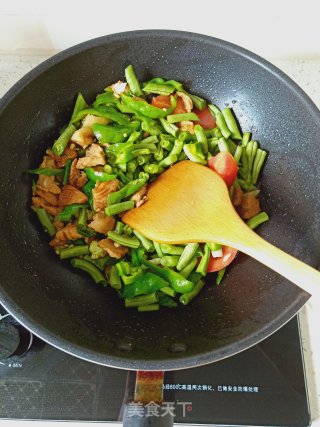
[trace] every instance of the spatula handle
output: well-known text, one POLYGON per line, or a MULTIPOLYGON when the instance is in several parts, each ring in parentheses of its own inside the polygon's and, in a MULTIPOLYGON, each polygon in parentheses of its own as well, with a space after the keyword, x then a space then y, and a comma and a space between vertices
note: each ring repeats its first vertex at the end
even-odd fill
POLYGON ((262 263, 286 278, 311 295, 318 289, 320 289, 320 272, 269 243, 253 232, 252 233, 250 243, 239 249, 262 263))

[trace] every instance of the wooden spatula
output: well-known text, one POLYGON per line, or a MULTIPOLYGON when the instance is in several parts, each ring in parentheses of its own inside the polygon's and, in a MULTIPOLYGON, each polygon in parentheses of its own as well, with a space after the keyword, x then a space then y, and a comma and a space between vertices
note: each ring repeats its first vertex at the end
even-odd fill
POLYGON ((315 287, 320 285, 320 272, 291 256, 267 242, 250 229, 239 216, 231 203, 227 188, 222 178, 209 168, 187 160, 178 163, 159 176, 150 186, 147 196, 147 201, 140 207, 127 212, 121 219, 128 225, 153 241, 163 243, 180 244, 194 242, 214 242, 233 247, 249 255, 285 277, 310 294, 315 287))

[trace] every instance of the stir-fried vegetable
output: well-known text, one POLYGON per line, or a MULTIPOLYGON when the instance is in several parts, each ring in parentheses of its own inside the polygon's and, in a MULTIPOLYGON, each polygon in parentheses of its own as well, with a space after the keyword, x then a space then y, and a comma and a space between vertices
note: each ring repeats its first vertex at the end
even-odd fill
POLYGON ((191 303, 205 286, 205 276, 211 272, 217 272, 216 285, 220 284, 228 266, 236 256, 238 250, 215 243, 191 242, 185 245, 172 245, 153 242, 121 221, 122 212, 138 207, 148 201, 148 185, 174 163, 187 159, 209 167, 219 174, 228 186, 230 197, 235 208, 252 229, 269 219, 267 213, 260 211, 258 181, 267 154, 251 136, 248 132, 242 133, 235 115, 230 107, 220 109, 199 96, 188 93, 180 82, 157 77, 146 82, 139 82, 133 66, 129 65, 125 70, 126 82, 119 81, 105 88, 104 92, 97 95, 92 105, 88 105, 82 94, 78 93, 70 120, 44 156, 39 168, 28 170, 29 174, 38 175, 38 181, 32 184, 32 207, 44 229, 51 237, 50 245, 56 252, 61 260, 71 261, 71 265, 89 275, 96 284, 104 286, 110 285, 123 300, 125 307, 133 307, 140 312, 153 312, 163 307, 170 308, 191 303))

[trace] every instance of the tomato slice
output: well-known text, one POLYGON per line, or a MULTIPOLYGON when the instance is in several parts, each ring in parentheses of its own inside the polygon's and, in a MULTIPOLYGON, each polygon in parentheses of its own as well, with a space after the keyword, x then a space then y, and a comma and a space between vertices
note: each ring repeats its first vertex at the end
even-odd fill
POLYGON ((238 250, 228 246, 222 246, 222 248, 223 256, 219 258, 213 258, 211 255, 207 269, 207 272, 215 272, 220 270, 226 267, 233 261, 237 254, 238 250))
POLYGON ((197 122, 195 122, 195 124, 199 124, 205 129, 212 129, 216 127, 216 123, 214 118, 211 113, 208 107, 206 107, 203 111, 196 109, 198 108, 193 108, 193 110, 192 111, 198 116, 200 120, 197 122))
POLYGON ((218 173, 224 180, 227 186, 230 187, 234 182, 237 176, 238 170, 238 166, 230 152, 220 152, 215 156, 211 157, 208 163, 210 168, 218 173))
POLYGON ((164 108, 166 109, 170 107, 171 105, 171 103, 170 96, 163 95, 159 95, 154 97, 153 96, 151 104, 156 107, 159 108, 163 109, 164 108))

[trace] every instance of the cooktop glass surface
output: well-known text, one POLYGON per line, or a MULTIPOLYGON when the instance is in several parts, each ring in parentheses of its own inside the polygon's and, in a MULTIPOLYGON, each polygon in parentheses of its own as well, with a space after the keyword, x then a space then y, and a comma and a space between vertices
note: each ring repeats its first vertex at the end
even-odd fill
MULTIPOLYGON (((170 411, 174 417, 175 423, 192 424, 263 426, 309 426, 310 420, 306 391, 298 321, 297 316, 269 338, 257 345, 237 355, 219 362, 196 368, 165 373, 164 390, 164 401, 162 405, 150 404, 150 413, 160 418, 170 411)), ((45 343, 32 335, 19 324, 1 308, 0 313, 0 419, 72 420, 121 422, 124 404, 133 393, 135 373, 96 365, 71 356, 45 343)))

